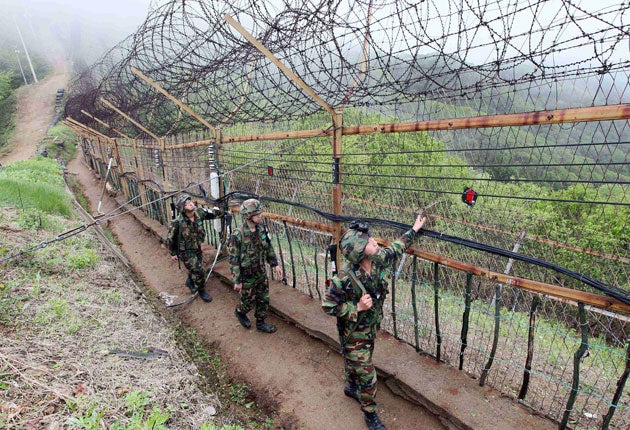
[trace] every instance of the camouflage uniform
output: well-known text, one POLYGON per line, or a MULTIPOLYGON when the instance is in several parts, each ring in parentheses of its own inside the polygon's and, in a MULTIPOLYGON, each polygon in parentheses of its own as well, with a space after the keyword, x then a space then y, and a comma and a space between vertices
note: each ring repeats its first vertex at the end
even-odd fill
POLYGON ((376 332, 383 317, 383 305, 388 292, 385 269, 391 265, 411 244, 417 233, 412 228, 386 248, 380 248, 379 254, 367 257, 372 260, 372 271, 369 275, 359 268, 359 262, 366 257, 364 253, 370 233, 349 229, 340 241, 341 252, 350 262, 331 280, 321 305, 327 314, 337 317, 337 323, 345 366, 346 394, 358 400, 364 413, 373 413, 376 409, 375 397, 377 386, 377 376, 372 360, 376 332), (365 293, 372 295, 372 308, 359 313, 357 303, 365 293), (348 392, 349 386, 352 391, 348 392))
POLYGON ((195 211, 193 221, 183 212, 183 206, 188 198, 183 198, 177 203, 180 208, 180 213, 178 217, 171 222, 167 239, 167 243, 171 256, 178 256, 179 260, 183 262, 185 267, 189 270, 188 278, 186 284, 193 293, 204 288, 205 278, 207 274, 203 266, 203 262, 201 245, 205 239, 206 233, 202 221, 221 217, 221 213, 215 213, 198 207, 195 211))
POLYGON ((272 267, 278 266, 278 262, 266 228, 261 224, 257 225, 255 231, 251 231, 245 224, 234 231, 229 240, 229 266, 235 284, 242 284, 240 303, 236 310, 242 314, 246 314, 255 306, 255 316, 257 320, 265 320, 269 307, 269 285, 265 265, 265 261, 272 267))

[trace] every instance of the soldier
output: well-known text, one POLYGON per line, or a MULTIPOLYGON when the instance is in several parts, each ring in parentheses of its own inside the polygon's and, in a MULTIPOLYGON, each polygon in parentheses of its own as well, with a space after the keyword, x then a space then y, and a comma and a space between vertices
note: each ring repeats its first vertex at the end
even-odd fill
POLYGON ((202 251, 201 246, 205 238, 206 233, 203 224, 204 220, 219 218, 223 216, 222 212, 216 208, 212 211, 202 208, 197 208, 189 195, 181 195, 178 200, 176 205, 180 213, 171 223, 167 240, 167 244, 173 261, 182 261, 189 272, 186 282, 187 286, 193 294, 197 292, 204 302, 212 302, 212 297, 205 289, 206 271, 203 267, 202 251))
POLYGON ((361 406, 366 424, 370 430, 386 430, 376 411, 375 397, 377 386, 377 376, 372 361, 376 332, 383 317, 383 303, 388 292, 384 269, 392 265, 395 259, 407 249, 425 222, 425 218, 418 215, 412 228, 387 247, 381 248, 370 235, 367 224, 354 220, 340 240, 341 253, 349 261, 330 282, 322 303, 323 310, 329 315, 337 317, 337 323, 345 366, 345 377, 344 394, 356 400, 361 406))
POLYGON ((269 306, 269 285, 265 265, 265 261, 275 270, 278 278, 282 278, 283 274, 271 243, 268 231, 262 223, 262 207, 259 201, 255 199, 248 199, 242 203, 240 211, 243 221, 242 226, 235 230, 232 234, 229 241, 229 266, 234 282, 234 289, 240 293, 240 303, 235 310, 235 315, 242 326, 249 329, 252 323, 246 315, 255 306, 256 330, 266 333, 274 333, 276 329, 275 325, 265 322, 269 306))

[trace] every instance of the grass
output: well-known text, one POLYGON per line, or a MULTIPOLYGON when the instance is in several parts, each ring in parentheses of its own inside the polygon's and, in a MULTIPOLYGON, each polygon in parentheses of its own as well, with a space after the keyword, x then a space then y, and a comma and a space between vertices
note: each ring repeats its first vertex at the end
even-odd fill
POLYGON ((16 100, 15 95, 11 94, 10 96, 0 101, 0 157, 11 151, 8 146, 8 142, 12 135, 14 130, 14 116, 16 100))
POLYGON ((90 230, 57 242, 51 239, 80 225, 83 221, 74 218, 59 166, 52 159, 39 158, 15 163, 0 170, 0 258, 14 256, 9 263, 0 266, 0 395, 6 407, 0 410, 0 428, 21 429, 36 417, 54 420, 53 426, 88 429, 147 429, 190 428, 190 423, 197 422, 196 428, 224 430, 265 429, 274 428, 274 421, 256 404, 246 385, 232 378, 216 346, 203 344, 193 330, 176 328, 180 321, 157 319, 157 313, 144 301, 138 302, 137 295, 151 296, 150 292, 129 291, 134 281, 110 258, 103 258, 104 248, 90 230), (142 361, 120 360, 100 352, 104 347, 145 351, 155 342, 171 353, 173 358, 142 361), (217 397, 222 398, 216 415, 208 419, 203 409, 216 402, 217 397), (17 182, 20 186, 20 199, 7 193, 17 182), (43 180, 49 183, 48 194, 41 194, 38 187, 43 180), (18 251, 32 247, 38 248, 17 256, 18 251), (28 377, 35 368, 40 369, 35 379, 28 377), (47 412, 42 408, 54 404, 54 413, 47 412), (54 199, 62 200, 63 206, 51 204, 54 199), (11 405, 27 405, 15 411, 11 405), (53 391, 41 387, 54 387, 53 391))
POLYGON ((39 142, 38 149, 41 152, 45 150, 48 154, 48 156, 56 159, 65 164, 66 164, 76 156, 76 146, 74 142, 76 141, 76 134, 69 128, 62 124, 57 124, 49 129, 46 137, 39 142))
POLYGON ((65 190, 65 184, 61 175, 61 169, 56 161, 41 156, 33 160, 15 162, 0 169, 0 206, 13 206, 24 210, 32 209, 46 213, 69 216, 71 212, 71 198, 65 190))

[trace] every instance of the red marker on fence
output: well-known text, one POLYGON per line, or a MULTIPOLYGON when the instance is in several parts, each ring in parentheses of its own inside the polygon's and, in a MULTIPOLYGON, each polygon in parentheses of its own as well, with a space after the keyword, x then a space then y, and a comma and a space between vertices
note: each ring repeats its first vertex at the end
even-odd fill
POLYGON ((462 201, 469 206, 472 207, 475 205, 478 195, 474 190, 468 187, 466 187, 463 192, 462 195, 462 201))

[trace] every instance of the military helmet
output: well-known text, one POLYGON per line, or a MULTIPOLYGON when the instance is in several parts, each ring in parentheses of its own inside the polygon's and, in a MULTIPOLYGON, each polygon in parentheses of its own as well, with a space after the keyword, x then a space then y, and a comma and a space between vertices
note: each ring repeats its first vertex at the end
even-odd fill
POLYGON ((352 228, 349 228, 341 238, 340 243, 341 251, 343 256, 348 259, 351 264, 358 264, 365 256, 364 252, 369 240, 370 236, 368 232, 352 228))
POLYGON ((186 201, 191 200, 191 197, 188 195, 182 194, 177 200, 176 206, 180 212, 183 212, 186 201))
POLYGON ((254 216, 262 213, 262 206, 260 202, 256 199, 251 199, 245 200, 242 204, 240 208, 240 212, 242 216, 248 219, 254 216))

